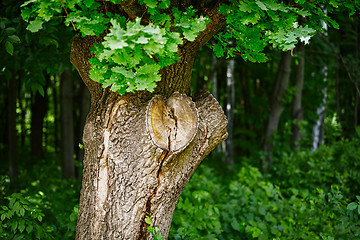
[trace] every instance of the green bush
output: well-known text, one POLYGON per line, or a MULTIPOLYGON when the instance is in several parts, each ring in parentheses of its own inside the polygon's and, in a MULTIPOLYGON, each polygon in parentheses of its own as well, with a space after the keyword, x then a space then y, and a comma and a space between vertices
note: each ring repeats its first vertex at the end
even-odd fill
POLYGON ((324 147, 313 153, 304 151, 290 154, 284 154, 274 163, 277 167, 271 176, 264 176, 257 168, 245 165, 231 174, 218 175, 217 170, 202 164, 195 173, 181 195, 174 214, 172 226, 170 232, 170 239, 309 239, 360 239, 360 197, 356 197, 359 181, 360 169, 357 167, 360 159, 360 153, 356 142, 344 142, 324 147))
POLYGON ((44 214, 41 207, 48 205, 42 192, 39 192, 33 196, 25 196, 27 191, 23 191, 20 193, 14 193, 10 196, 6 197, 8 200, 8 205, 2 205, 0 211, 0 239, 51 239, 51 235, 52 229, 47 223, 43 221, 44 214))
POLYGON ((17 180, 17 184, 10 188, 10 182, 8 176, 0 176, 0 239, 54 239, 58 240, 67 239, 74 239, 78 212, 78 204, 80 185, 80 180, 73 179, 67 180, 61 179, 61 169, 59 168, 58 159, 49 157, 46 159, 40 160, 30 168, 25 168, 21 171, 17 180))

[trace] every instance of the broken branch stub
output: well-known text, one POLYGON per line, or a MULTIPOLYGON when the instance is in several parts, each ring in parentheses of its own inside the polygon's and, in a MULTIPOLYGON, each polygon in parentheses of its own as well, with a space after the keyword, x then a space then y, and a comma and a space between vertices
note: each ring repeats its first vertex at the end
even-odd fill
POLYGON ((146 124, 147 130, 150 135, 152 142, 158 147, 164 150, 174 153, 185 149, 195 136, 198 126, 198 113, 194 102, 188 96, 176 92, 171 95, 171 97, 165 100, 160 96, 156 96, 151 99, 147 107, 146 118, 146 124))

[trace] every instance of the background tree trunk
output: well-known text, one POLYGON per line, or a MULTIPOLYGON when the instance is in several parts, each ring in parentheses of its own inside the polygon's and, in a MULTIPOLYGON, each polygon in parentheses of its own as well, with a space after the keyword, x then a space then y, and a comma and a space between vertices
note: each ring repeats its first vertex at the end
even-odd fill
MULTIPOLYGON (((77 143, 84 144, 82 140, 83 132, 86 120, 86 118, 90 108, 90 95, 88 90, 85 85, 81 82, 80 84, 78 96, 79 96, 79 113, 78 130, 77 135, 78 133, 78 138, 77 136, 78 141, 77 143)), ((73 145, 78 148, 77 149, 77 160, 81 163, 83 163, 84 157, 84 148, 81 148, 77 146, 77 144, 73 145)), ((81 171, 83 170, 78 167, 75 170, 76 174, 76 177, 79 178, 81 177, 81 171)))
POLYGON ((61 75, 60 80, 60 94, 61 110, 60 114, 61 118, 61 148, 62 170, 62 175, 64 179, 75 177, 74 155, 74 151, 73 116, 73 86, 72 82, 73 80, 72 76, 72 72, 70 68, 66 68, 61 75))
POLYGON ((272 93, 272 99, 271 97, 269 116, 266 129, 265 136, 263 142, 263 150, 268 153, 267 157, 262 163, 264 171, 267 172, 272 163, 270 155, 271 155, 273 146, 272 139, 273 134, 277 131, 280 118, 283 111, 284 107, 282 103, 285 92, 288 88, 291 70, 291 51, 282 52, 281 57, 272 93))
POLYGON ((298 64, 296 68, 295 88, 296 88, 295 94, 293 98, 292 107, 292 116, 293 122, 292 129, 291 146, 294 148, 300 140, 301 138, 300 126, 299 125, 303 118, 302 99, 302 94, 304 81, 305 59, 305 54, 304 45, 302 42, 298 44, 297 51, 299 56, 298 59, 298 64))
POLYGON ((8 79, 8 149, 9 171, 9 175, 11 182, 12 183, 15 178, 16 178, 18 174, 17 157, 17 145, 16 122, 16 96, 17 86, 16 82, 17 82, 16 76, 14 73, 12 79, 8 79))
POLYGON ((226 73, 227 81, 227 98, 226 113, 228 121, 227 130, 228 128, 228 138, 226 141, 226 163, 230 165, 234 163, 234 147, 233 138, 234 120, 235 98, 235 91, 234 87, 235 83, 234 76, 235 60, 232 58, 227 61, 227 69, 226 73))
MULTIPOLYGON (((360 89, 359 86, 360 78, 358 73, 356 76, 355 74, 355 95, 354 114, 354 122, 355 132, 357 128, 357 127, 359 124, 358 115, 359 117, 359 93, 360 89)), ((357 62, 357 67, 360 68, 359 47, 359 36, 358 23, 359 19, 358 14, 355 14, 354 19, 355 19, 354 24, 355 22, 355 58, 357 62)))
MULTIPOLYGON (((318 118, 316 122, 314 123, 312 132, 313 138, 311 150, 314 151, 320 146, 320 144, 324 143, 324 124, 326 107, 327 95, 327 89, 326 87, 322 89, 321 90, 321 91, 323 95, 322 102, 316 111, 318 118)), ((322 81, 327 82, 328 67, 327 66, 323 66, 321 70, 322 73, 324 77, 322 81)), ((327 31, 328 29, 327 24, 322 20, 321 19, 321 24, 324 31, 325 40, 326 39, 328 35, 327 31)), ((325 8, 324 12, 327 13, 327 11, 325 8)))
MULTIPOLYGON (((47 110, 47 95, 46 90, 43 97, 38 91, 35 94, 34 100, 32 104, 31 111, 32 115, 31 116, 31 132, 30 136, 31 148, 31 154, 32 156, 41 157, 43 156, 43 130, 44 118, 46 114, 47 110)), ((49 75, 46 75, 46 85, 49 83, 49 75)), ((45 85, 44 89, 48 88, 46 86, 45 85)))

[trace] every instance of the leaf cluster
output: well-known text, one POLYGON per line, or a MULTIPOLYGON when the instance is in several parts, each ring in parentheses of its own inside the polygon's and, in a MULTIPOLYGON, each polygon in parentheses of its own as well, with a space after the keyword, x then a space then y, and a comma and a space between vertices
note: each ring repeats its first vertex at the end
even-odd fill
POLYGON ((5 197, 9 202, 7 206, 5 205, 1 206, 0 213, 0 237, 3 239, 28 239, 32 238, 43 239, 49 239, 50 237, 49 232, 51 232, 51 229, 47 227, 42 223, 43 221, 44 214, 39 206, 43 201, 44 194, 42 192, 38 192, 34 197, 26 196, 25 191, 20 193, 13 193, 11 196, 5 197))
POLYGON ((10 25, 11 21, 11 20, 2 17, 1 19, 0 17, 0 32, 1 30, 0 38, 0 42, 1 44, 5 43, 4 44, 5 49, 8 54, 13 55, 14 53, 14 44, 18 44, 22 42, 16 32, 16 29, 10 25))
MULTIPOLYGON (((150 16, 146 23, 140 16, 132 20, 110 12, 103 13, 98 11, 100 3, 94 0, 80 1, 75 0, 61 1, 34 1, 30 0, 23 4, 22 16, 25 21, 30 21, 27 29, 33 32, 39 31, 44 23, 65 13, 64 22, 67 26, 71 25, 84 36, 106 34, 102 43, 93 47, 94 58, 90 60, 91 65, 90 76, 94 81, 101 83, 104 88, 108 87, 112 90, 121 94, 138 90, 144 90, 153 91, 156 86, 156 82, 160 80, 159 70, 174 63, 177 59, 178 44, 183 44, 183 40, 193 41, 200 32, 204 30, 208 22, 208 18, 196 15, 196 10, 189 8, 183 12, 173 7, 170 14, 161 13, 163 9, 169 8, 170 0, 144 0, 138 2, 145 5, 150 16)), ((117 4, 121 2, 113 0, 109 2, 117 4)))
POLYGON ((149 215, 148 214, 145 218, 145 221, 148 225, 147 230, 151 233, 154 240, 163 240, 163 237, 160 231, 158 226, 155 226, 149 215))

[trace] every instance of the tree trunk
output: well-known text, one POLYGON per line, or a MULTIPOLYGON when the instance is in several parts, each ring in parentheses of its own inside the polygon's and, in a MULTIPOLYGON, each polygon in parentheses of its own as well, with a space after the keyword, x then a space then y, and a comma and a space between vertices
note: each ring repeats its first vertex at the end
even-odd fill
MULTIPOLYGON (((85 85, 81 82, 80 84, 79 95, 79 116, 78 125, 79 123, 78 132, 78 133, 77 142, 83 145, 82 137, 87 115, 89 111, 90 107, 90 95, 88 90, 85 85)), ((84 157, 84 148, 77 147, 77 160, 81 163, 83 163, 84 157)), ((76 170, 76 178, 80 178, 81 176, 81 170, 78 166, 75 170, 76 170)), ((76 143, 74 146, 76 147, 76 143)))
POLYGON ((291 51, 282 52, 278 70, 274 85, 270 106, 269 116, 267 124, 265 136, 263 142, 263 150, 267 152, 268 154, 267 158, 262 162, 263 168, 266 173, 272 164, 270 154, 271 156, 273 146, 272 139, 273 134, 277 131, 280 118, 283 111, 284 107, 282 103, 285 92, 287 90, 289 82, 291 70, 291 51))
MULTIPOLYGON (((359 112, 359 90, 360 92, 359 86, 360 78, 359 80, 359 75, 356 75, 355 80, 355 95, 354 114, 354 124, 355 132, 357 129, 358 124, 359 126, 358 114, 359 116, 358 110, 359 112)), ((355 22, 355 59, 357 60, 357 64, 358 68, 360 67, 359 60, 360 62, 359 53, 359 36, 358 23, 359 19, 358 14, 355 14, 354 19, 355 19, 354 24, 355 22)))
POLYGON ((16 76, 14 73, 12 79, 8 79, 8 149, 9 171, 9 175, 11 182, 12 183, 15 178, 16 178, 18 174, 17 157, 17 146, 16 123, 16 90, 17 92, 16 76))
POLYGON ((20 144, 23 148, 25 144, 26 132, 26 126, 25 121, 26 117, 27 99, 25 96, 22 96, 21 91, 21 84, 18 84, 18 100, 20 112, 20 144))
MULTIPOLYGON (((327 97, 327 89, 326 87, 320 90, 322 91, 323 97, 322 102, 316 111, 318 118, 316 122, 314 123, 312 131, 313 138, 311 150, 314 151, 324 142, 324 126, 325 116, 327 97)), ((323 66, 321 71, 324 77, 322 81, 327 82, 328 67, 327 66, 323 66)), ((320 22, 324 31, 325 40, 328 35, 327 31, 328 29, 327 25, 322 19, 320 22)), ((324 13, 327 14, 327 9, 323 9, 324 13)))
POLYGON ((228 133, 228 138, 226 141, 226 163, 230 165, 234 163, 234 149, 233 136, 234 114, 235 98, 234 79, 234 75, 235 61, 232 57, 227 63, 227 102, 226 113, 228 121, 227 129, 228 133))
POLYGON ((58 133, 59 125, 59 109, 58 111, 59 106, 58 102, 59 102, 58 88, 57 83, 59 79, 59 75, 55 75, 53 81, 51 81, 52 92, 53 98, 53 105, 54 123, 54 147, 56 155, 58 153, 60 148, 59 145, 59 131, 58 133))
MULTIPOLYGON (((47 110, 47 100, 46 87, 44 87, 45 91, 45 93, 43 97, 38 91, 35 93, 35 98, 31 108, 31 132, 30 137, 31 145, 30 143, 31 149, 31 155, 37 157, 42 157, 43 155, 43 130, 44 118, 46 114, 47 110)), ((46 84, 48 84, 49 80, 49 75, 47 75, 46 78, 46 84)))
MULTIPOLYGON (((328 88, 323 88, 322 91, 323 97, 321 105, 318 107, 316 111, 318 118, 313 127, 312 133, 313 137, 312 146, 311 150, 314 151, 322 144, 324 143, 324 124, 326 107, 327 89, 328 88)), ((325 66, 322 70, 322 71, 325 75, 324 76, 324 81, 327 81, 326 74, 327 76, 327 67, 325 66)))
POLYGON ((62 177, 65 179, 75 177, 74 155, 74 151, 73 116, 73 95, 72 72, 70 68, 66 68, 61 75, 60 80, 60 91, 61 113, 60 111, 61 119, 61 148, 62 170, 62 177))
MULTIPOLYGON (((72 62, 79 72, 91 94, 91 107, 85 125, 83 137, 85 153, 83 177, 76 234, 76 239, 152 239, 151 235, 147 230, 147 226, 144 220, 148 213, 155 225, 159 226, 162 235, 167 239, 173 213, 180 194, 198 165, 217 145, 227 137, 225 116, 217 101, 208 93, 202 93, 194 97, 193 102, 185 96, 190 94, 190 80, 192 68, 196 53, 218 30, 224 23, 224 18, 218 14, 215 7, 210 14, 212 20, 194 42, 185 42, 179 49, 179 60, 174 64, 161 70, 162 79, 153 93, 141 92, 119 96, 118 94, 103 88, 89 78, 90 65, 88 61, 91 55, 89 49, 92 43, 102 41, 94 37, 74 38, 71 57, 72 62), (197 112, 196 130, 192 139, 183 150, 170 151, 157 147, 147 125, 149 105, 154 102, 149 100, 159 98, 168 99, 174 92, 178 92, 197 112)), ((172 116, 168 117, 169 122, 175 123, 172 127, 177 128, 181 117, 176 111, 172 111, 172 116)), ((169 150, 174 146, 172 141, 173 137, 169 135, 169 150)), ((162 105, 165 110, 170 106, 162 105)))
POLYGON ((296 68, 296 72, 295 87, 296 89, 292 104, 292 118, 293 122, 292 129, 291 145, 294 149, 301 138, 300 126, 299 125, 303 118, 302 99, 302 93, 304 81, 305 59, 304 43, 299 43, 298 46, 298 53, 299 55, 298 64, 296 68))

